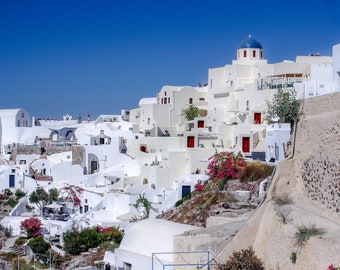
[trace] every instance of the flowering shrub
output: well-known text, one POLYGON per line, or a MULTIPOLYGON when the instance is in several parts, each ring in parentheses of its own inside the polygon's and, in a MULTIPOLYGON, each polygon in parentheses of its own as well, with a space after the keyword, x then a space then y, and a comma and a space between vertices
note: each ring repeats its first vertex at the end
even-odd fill
POLYGON ((72 255, 78 255, 82 252, 88 251, 89 248, 93 248, 112 241, 117 245, 119 245, 123 237, 123 233, 120 229, 113 226, 111 227, 107 227, 95 226, 93 227, 84 229, 79 231, 74 227, 70 230, 69 230, 64 233, 63 232, 64 250, 72 255))
POLYGON ((201 179, 200 181, 199 179, 198 181, 195 185, 195 192, 201 192, 203 190, 207 183, 207 181, 206 181, 202 183, 201 179))
POLYGON ((216 183, 220 183, 225 184, 227 180, 233 179, 237 178, 239 172, 245 167, 246 163, 244 158, 240 152, 236 155, 231 152, 222 152, 218 153, 216 152, 213 156, 209 158, 210 162, 208 166, 208 174, 211 180, 216 183))
POLYGON ((340 267, 334 267, 332 263, 331 265, 328 266, 327 270, 340 270, 340 267))
POLYGON ((28 238, 37 237, 41 235, 42 224, 39 218, 33 217, 31 218, 25 219, 25 220, 21 222, 20 227, 23 230, 25 230, 28 238))
POLYGON ((81 202, 80 197, 83 192, 83 188, 82 188, 78 186, 71 185, 67 185, 60 190, 60 197, 66 202, 72 203, 73 207, 76 207, 81 205, 81 202))
POLYGON ((79 197, 75 196, 73 199, 73 202, 74 206, 79 206, 81 203, 81 201, 79 197))

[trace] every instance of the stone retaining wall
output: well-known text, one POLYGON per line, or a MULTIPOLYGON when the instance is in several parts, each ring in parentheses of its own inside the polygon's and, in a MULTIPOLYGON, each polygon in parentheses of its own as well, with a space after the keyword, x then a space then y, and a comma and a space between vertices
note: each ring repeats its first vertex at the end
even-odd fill
MULTIPOLYGON (((21 155, 19 154, 26 155, 30 155, 34 154, 39 155, 41 154, 41 148, 38 146, 14 146, 12 150, 12 159, 15 160, 17 155, 21 155)), ((51 155, 69 151, 72 151, 72 146, 49 146, 45 147, 45 154, 47 155, 51 155)))
POLYGON ((304 184, 305 190, 308 197, 315 201, 317 201, 323 205, 328 209, 337 213, 339 213, 340 209, 340 160, 337 158, 326 157, 319 155, 310 158, 303 163, 303 168, 302 177, 304 184))

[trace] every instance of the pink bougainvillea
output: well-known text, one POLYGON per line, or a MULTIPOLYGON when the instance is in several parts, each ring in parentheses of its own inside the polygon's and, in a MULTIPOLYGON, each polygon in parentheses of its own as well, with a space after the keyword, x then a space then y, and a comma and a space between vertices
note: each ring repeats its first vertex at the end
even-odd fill
POLYGON ((21 222, 20 227, 23 230, 25 230, 28 238, 36 237, 41 235, 42 224, 39 218, 35 217, 33 217, 31 218, 25 219, 25 220, 21 222))
POLYGON ((73 203, 75 206, 79 206, 81 203, 81 201, 79 197, 75 196, 73 199, 73 203))
POLYGON ((66 202, 72 203, 75 208, 75 206, 79 206, 81 205, 81 201, 80 197, 83 192, 83 188, 82 188, 78 186, 71 185, 67 185, 61 189, 60 192, 60 197, 64 199, 65 203, 66 202))
POLYGON ((221 180, 236 179, 238 174, 246 164, 245 160, 241 153, 235 154, 231 152, 219 152, 221 153, 216 153, 210 158, 210 162, 208 166, 208 174, 211 180, 217 180, 217 181, 221 180))
POLYGON ((206 181, 202 183, 201 179, 200 181, 199 179, 198 181, 195 185, 195 191, 197 192, 201 192, 203 190, 207 183, 207 181, 206 181))
POLYGON ((340 267, 334 267, 332 263, 331 265, 328 266, 328 270, 340 270, 340 267))

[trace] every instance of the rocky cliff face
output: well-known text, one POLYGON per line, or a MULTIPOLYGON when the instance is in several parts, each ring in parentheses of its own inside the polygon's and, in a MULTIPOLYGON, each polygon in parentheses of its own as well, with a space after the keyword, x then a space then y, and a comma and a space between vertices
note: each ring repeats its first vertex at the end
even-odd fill
POLYGON ((295 149, 290 149, 291 157, 279 164, 268 191, 266 200, 236 235, 224 248, 219 254, 219 258, 227 258, 233 251, 252 246, 256 251, 257 256, 263 259, 266 269, 315 269, 319 270, 326 269, 331 264, 340 267, 340 132, 340 92, 330 95, 313 98, 305 101, 303 105, 303 116, 296 128, 295 149), (319 228, 324 230, 325 234, 311 236, 305 245, 299 247, 295 244, 296 234, 302 226, 319 228), (278 205, 277 198, 290 197, 291 202, 284 205, 278 205), (295 264, 290 256, 295 252, 297 256, 295 264))

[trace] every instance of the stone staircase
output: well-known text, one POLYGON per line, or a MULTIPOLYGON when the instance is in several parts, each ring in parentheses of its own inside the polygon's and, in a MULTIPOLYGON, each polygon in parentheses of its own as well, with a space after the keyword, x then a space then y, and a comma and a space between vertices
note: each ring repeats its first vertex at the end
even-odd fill
POLYGON ((12 246, 11 248, 10 246, 10 251, 19 256, 25 256, 26 254, 25 249, 24 247, 20 247, 12 246))

